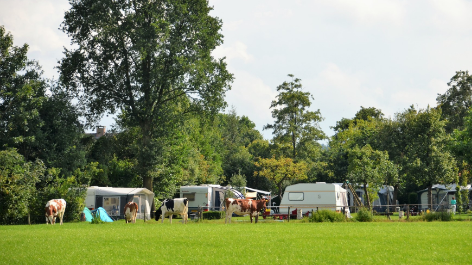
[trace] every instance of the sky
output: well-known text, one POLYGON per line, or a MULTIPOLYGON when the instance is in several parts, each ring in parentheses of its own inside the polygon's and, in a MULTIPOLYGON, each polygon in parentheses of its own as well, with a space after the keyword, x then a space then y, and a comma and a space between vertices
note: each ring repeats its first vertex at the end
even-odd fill
MULTIPOLYGON (((225 57, 230 72, 234 74, 235 79, 226 97, 229 106, 235 108, 238 115, 249 117, 267 140, 272 138, 271 131, 262 130, 263 126, 273 122, 270 105, 277 95, 276 86, 291 80, 289 73, 300 79, 304 89, 313 95, 311 111, 319 110, 324 119, 319 126, 329 137, 335 133, 329 128, 343 118, 352 118, 361 107, 377 107, 389 118, 413 105, 417 108, 435 107, 437 94, 444 94, 448 88, 447 84, 456 71, 472 69, 472 0, 418 0, 414 1, 366 0, 285 1, 275 0, 250 1, 246 0, 209 0, 214 9, 210 14, 219 17, 223 22, 224 44, 216 48, 212 55, 218 58, 225 57)), ((63 47, 69 47, 70 39, 58 29, 69 6, 68 0, 0 0, 0 22, 13 36, 16 47, 28 42, 30 49, 27 57, 37 60, 43 68, 45 77, 58 78, 55 67, 62 56, 63 47)), ((109 117, 102 120, 100 125, 111 126, 114 120, 109 117)))

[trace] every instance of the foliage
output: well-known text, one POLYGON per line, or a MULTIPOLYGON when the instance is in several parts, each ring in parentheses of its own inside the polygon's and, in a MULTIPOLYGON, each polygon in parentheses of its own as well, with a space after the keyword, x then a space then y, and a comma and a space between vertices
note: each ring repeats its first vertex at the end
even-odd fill
POLYGON ((429 222, 434 221, 452 221, 453 219, 453 215, 452 213, 444 212, 431 212, 423 215, 423 219, 429 222))
POLYGON ((224 59, 217 60, 210 54, 222 41, 221 29, 222 23, 219 18, 210 16, 211 8, 206 0, 196 0, 148 1, 144 0, 130 1, 123 0, 99 2, 84 0, 70 1, 71 7, 65 14, 61 28, 72 40, 73 48, 65 51, 59 67, 62 81, 71 93, 77 94, 90 125, 104 113, 122 111, 118 118, 125 129, 139 127, 136 155, 138 170, 143 179, 143 186, 151 190, 158 185, 153 185, 153 177, 160 187, 175 183, 171 172, 165 170, 160 159, 163 148, 169 145, 165 142, 187 118, 188 113, 210 113, 214 114, 225 106, 224 95, 234 77, 227 71, 224 59))
POLYGON ((398 115, 397 118, 401 123, 400 130, 402 131, 405 144, 405 151, 402 156, 404 160, 403 168, 405 169, 407 178, 409 182, 428 187, 428 204, 432 204, 432 185, 439 183, 447 184, 452 182, 457 173, 456 162, 447 145, 450 139, 444 129, 444 121, 441 120, 441 111, 436 109, 427 108, 427 109, 417 111, 414 109, 410 109, 403 113, 398 115))
POLYGON ((327 138, 319 126, 319 122, 323 120, 320 111, 309 111, 313 97, 309 92, 303 92, 302 87, 301 80, 290 74, 288 76, 292 78, 292 82, 284 82, 277 87, 278 94, 276 100, 272 101, 270 108, 272 109, 272 116, 275 120, 274 124, 266 124, 263 129, 272 129, 274 137, 273 141, 282 144, 286 143, 290 145, 290 151, 284 155, 295 160, 299 158, 301 150, 307 147, 306 145, 311 144, 315 141, 327 138))
POLYGON ((42 126, 43 122, 39 114, 39 110, 45 100, 46 82, 40 76, 42 73, 40 66, 35 61, 29 60, 26 55, 28 50, 27 43, 20 47, 13 46, 13 36, 5 31, 4 27, 0 25, 0 148, 17 148, 18 152, 28 161, 34 160, 34 158, 37 153, 34 147, 37 130, 42 126))
POLYGON ((321 211, 314 212, 309 218, 309 222, 343 222, 345 221, 345 217, 342 213, 338 213, 334 211, 328 210, 319 210, 321 211))
POLYGON ((283 186, 286 181, 290 181, 303 180, 307 178, 306 172, 308 168, 304 162, 295 163, 291 158, 283 158, 277 159, 274 157, 267 159, 261 159, 254 164, 261 169, 255 172, 255 176, 262 176, 266 178, 272 182, 277 186, 278 190, 278 194, 281 198, 283 191, 283 186))
POLYGON ((367 208, 363 208, 365 207, 361 208, 360 208, 356 215, 355 219, 360 222, 369 222, 373 221, 373 216, 371 211, 367 208))
POLYGON ((418 201, 418 194, 415 192, 410 192, 408 196, 408 203, 411 204, 416 204, 418 201))
POLYGON ((236 175, 231 176, 230 183, 231 186, 244 194, 245 192, 245 188, 247 183, 246 178, 243 174, 242 176, 240 173, 236 175))
MULTIPOLYGON (((36 197, 36 191, 35 187, 36 183, 40 181, 45 171, 45 167, 42 161, 30 162, 26 162, 23 156, 19 154, 16 149, 10 149, 8 150, 0 151, 0 224, 15 224, 24 222, 24 217, 28 215, 33 207, 34 201, 36 197)), ((44 204, 43 206, 43 218, 44 216, 44 204)))
POLYGON ((225 211, 205 211, 207 212, 203 212, 203 219, 206 220, 223 219, 225 218, 225 211))
POLYGON ((349 157, 348 178, 351 182, 356 183, 363 184, 366 197, 367 206, 370 210, 372 203, 375 199, 374 197, 381 186, 385 181, 386 176, 398 174, 396 168, 388 158, 388 152, 373 150, 369 144, 361 148, 355 147, 349 151, 349 157))
POLYGON ((93 224, 105 224, 106 222, 101 219, 100 215, 100 211, 96 211, 96 212, 92 214, 92 219, 90 223, 93 224))
POLYGON ((456 129, 461 131, 464 127, 464 119, 468 114, 469 111, 472 106, 472 76, 469 75, 468 71, 457 71, 448 84, 449 88, 444 94, 438 94, 436 99, 438 106, 442 111, 442 118, 447 121, 445 128, 446 132, 451 133, 456 129))

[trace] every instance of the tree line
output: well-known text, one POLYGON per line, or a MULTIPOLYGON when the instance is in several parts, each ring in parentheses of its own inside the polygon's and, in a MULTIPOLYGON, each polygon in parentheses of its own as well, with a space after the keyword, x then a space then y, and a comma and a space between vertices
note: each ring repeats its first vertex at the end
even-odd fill
MULTIPOLYGON (((364 184, 368 202, 375 198, 375 189, 384 184, 395 186, 395 200, 414 203, 411 193, 428 187, 430 202, 432 184, 467 183, 470 177, 472 124, 470 111, 472 78, 467 71, 458 71, 450 80, 448 92, 437 97, 437 106, 419 110, 413 106, 387 119, 379 108, 363 107, 351 118, 343 118, 334 125, 335 136, 327 137, 318 124, 323 120, 320 110, 312 111, 313 95, 303 89, 301 80, 292 75, 277 88, 278 94, 271 104, 273 122, 264 126, 264 130, 271 130, 274 138, 265 140, 249 117, 239 116, 233 107, 226 111, 225 93, 230 89, 234 77, 226 68, 225 58, 214 58, 211 53, 223 40, 221 19, 209 15, 211 8, 205 0, 137 1, 118 0, 101 2, 82 0, 72 2, 60 27, 71 39, 73 49, 64 49, 64 57, 58 61, 59 80, 49 80, 45 78, 38 62, 27 58, 28 45, 14 46, 12 35, 0 25, 0 192, 1 198, 0 223, 23 223, 27 215, 43 219, 41 211, 46 200, 62 197, 68 202, 66 220, 76 219, 83 208, 86 186, 148 187, 159 198, 171 198, 181 185, 217 184, 250 187, 272 191, 280 197, 287 185, 299 182, 342 182, 347 179, 352 183, 364 184), (93 128, 102 116, 116 113, 115 125, 106 136, 96 139, 83 131, 93 128), (327 140, 328 146, 321 145, 320 140, 327 140)), ((467 193, 458 193, 459 202, 468 202, 467 193)))

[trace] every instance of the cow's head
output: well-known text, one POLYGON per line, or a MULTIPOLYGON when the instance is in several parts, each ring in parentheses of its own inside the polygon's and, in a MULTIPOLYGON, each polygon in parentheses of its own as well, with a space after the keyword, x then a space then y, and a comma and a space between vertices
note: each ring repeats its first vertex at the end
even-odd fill
POLYGON ((155 213, 155 219, 157 222, 162 214, 162 210, 161 208, 162 206, 158 208, 155 213))
POLYGON ((262 200, 258 200, 257 203, 257 210, 264 212, 266 209, 266 205, 268 201, 267 199, 260 199, 262 200))
POLYGON ((57 215, 57 212, 56 207, 52 206, 54 205, 50 205, 47 207, 45 207, 45 215, 47 219, 48 219, 51 224, 54 224, 55 222, 55 215, 57 215))

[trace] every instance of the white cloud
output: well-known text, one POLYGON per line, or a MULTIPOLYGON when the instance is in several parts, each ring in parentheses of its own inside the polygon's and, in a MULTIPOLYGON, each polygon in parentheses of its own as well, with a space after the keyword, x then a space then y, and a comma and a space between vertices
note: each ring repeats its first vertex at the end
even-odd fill
POLYGON ((242 60, 246 63, 253 61, 253 56, 247 52, 247 46, 242 42, 238 41, 230 45, 225 45, 219 46, 213 51, 213 55, 217 58, 227 57, 226 58, 228 63, 233 60, 237 59, 241 59, 242 60))
POLYGON ((277 93, 274 91, 259 78, 245 71, 234 71, 235 79, 232 88, 226 95, 226 100, 229 106, 234 106, 238 115, 241 116, 247 116, 256 124, 256 128, 262 133, 263 133, 265 138, 269 139, 271 132, 267 131, 262 131, 263 126, 272 121, 272 119, 270 107, 271 101, 275 99, 277 93))

